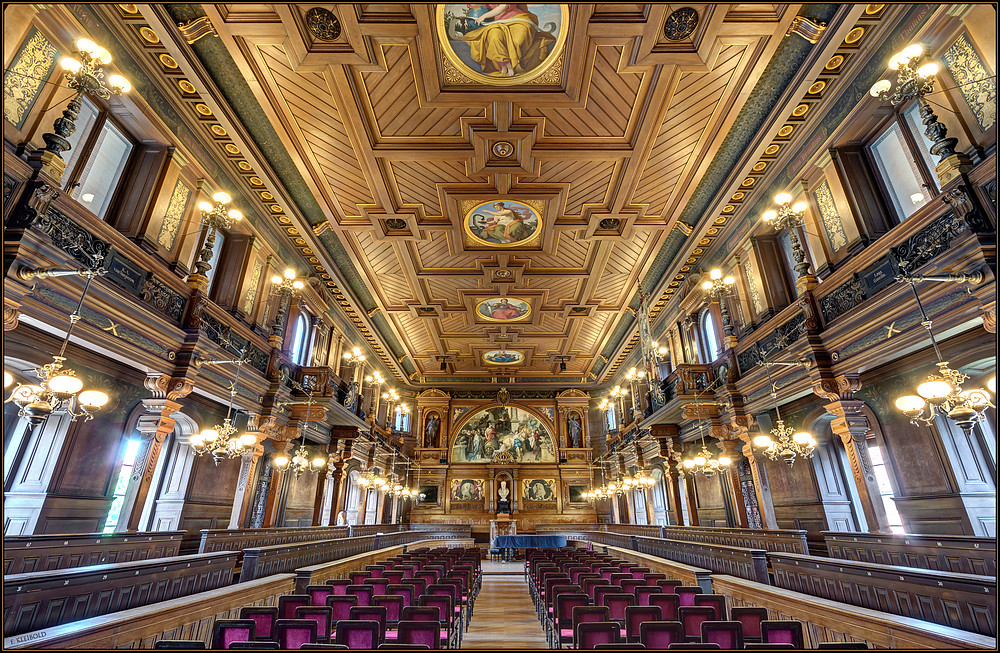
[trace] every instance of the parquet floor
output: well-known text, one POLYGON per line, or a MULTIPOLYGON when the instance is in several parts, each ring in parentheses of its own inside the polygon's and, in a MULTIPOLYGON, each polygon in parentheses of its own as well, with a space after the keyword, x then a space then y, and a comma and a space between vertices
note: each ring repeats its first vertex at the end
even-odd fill
POLYGON ((476 602, 470 628, 463 640, 462 649, 547 649, 544 630, 537 618, 524 577, 522 564, 491 564, 484 561, 482 586, 476 602))

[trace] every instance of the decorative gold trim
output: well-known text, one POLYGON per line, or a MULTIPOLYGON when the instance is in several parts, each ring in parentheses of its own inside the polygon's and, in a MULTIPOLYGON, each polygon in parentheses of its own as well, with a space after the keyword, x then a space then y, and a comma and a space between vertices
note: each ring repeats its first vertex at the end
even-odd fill
POLYGON ((816 43, 819 39, 826 28, 826 24, 812 20, 803 16, 795 16, 785 35, 797 34, 806 40, 811 43, 816 43))
MULTIPOLYGON (((474 71, 462 61, 454 51, 444 27, 445 3, 437 4, 435 16, 435 28, 440 48, 446 62, 454 71, 459 72, 473 81, 491 86, 513 86, 530 83, 543 75, 556 65, 562 66, 563 53, 569 29, 569 4, 560 4, 560 19, 559 34, 556 41, 545 60, 537 67, 530 72, 510 77, 493 76, 474 71)), ((446 65, 445 83, 463 81, 454 78, 454 74, 449 75, 446 65)), ((546 76, 545 83, 552 83, 552 76, 546 76)))
POLYGON ((217 33, 208 16, 203 16, 186 23, 179 24, 178 29, 188 44, 192 44, 205 36, 216 35, 217 33))
POLYGON ((496 297, 485 299, 477 303, 474 309, 477 317, 484 320, 492 322, 505 323, 521 320, 529 316, 532 312, 530 303, 523 299, 515 297, 496 297), (489 317, 480 312, 480 307, 489 302, 499 301, 500 300, 515 301, 523 303, 527 307, 525 312, 521 315, 515 318, 505 319, 489 317))

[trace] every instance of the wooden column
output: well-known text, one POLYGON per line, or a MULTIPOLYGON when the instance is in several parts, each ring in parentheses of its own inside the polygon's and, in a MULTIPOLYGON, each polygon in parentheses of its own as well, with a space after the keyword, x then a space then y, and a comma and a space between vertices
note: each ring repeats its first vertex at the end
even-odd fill
POLYGON ((688 514, 691 526, 699 526, 700 522, 698 517, 696 501, 695 484, 694 476, 690 476, 685 479, 685 483, 688 506, 688 514))
POLYGON ((621 500, 623 500, 626 506, 626 513, 627 523, 633 524, 637 523, 636 520, 634 506, 634 502, 633 498, 627 493, 621 496, 621 500))
POLYGON ((235 492, 228 529, 241 529, 248 506, 248 498, 252 487, 249 482, 253 477, 258 460, 263 453, 263 446, 258 444, 253 451, 242 455, 240 473, 235 492))
MULTIPOLYGON (((278 525, 277 523, 283 499, 286 472, 273 469, 265 507, 262 528, 272 528, 278 525)), ((275 441, 273 445, 275 450, 275 457, 282 455, 287 456, 292 446, 292 442, 282 441, 275 441)))
POLYGON ((748 526, 745 501, 740 483, 738 469, 738 462, 740 455, 741 442, 734 440, 719 440, 718 445, 722 454, 730 458, 732 462, 725 474, 727 485, 726 490, 731 498, 736 520, 735 526, 739 528, 747 528, 748 526))
POLYGON ((778 527, 764 462, 764 454, 755 455, 751 444, 744 444, 743 453, 749 462, 759 509, 764 529, 777 529, 778 527))
POLYGON ((140 519, 164 440, 174 429, 174 421, 170 416, 181 409, 179 400, 185 397, 193 390, 194 381, 183 377, 175 378, 166 374, 160 375, 148 375, 144 386, 154 394, 152 398, 142 400, 146 414, 141 416, 136 426, 142 437, 140 450, 137 454, 130 483, 126 493, 122 510, 129 516, 127 520, 120 519, 118 530, 134 531, 138 529, 140 519))

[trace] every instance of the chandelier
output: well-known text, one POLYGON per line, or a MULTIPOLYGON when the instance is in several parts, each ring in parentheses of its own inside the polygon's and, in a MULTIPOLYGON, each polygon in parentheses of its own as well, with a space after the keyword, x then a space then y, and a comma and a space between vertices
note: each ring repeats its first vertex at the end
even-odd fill
POLYGON ((375 466, 375 462, 377 454, 377 445, 373 443, 373 447, 369 453, 367 464, 367 470, 361 474, 357 481, 359 486, 376 490, 380 490, 388 486, 390 482, 389 479, 381 475, 378 468, 375 466))
POLYGON ((272 287, 272 294, 280 297, 274 323, 271 330, 271 338, 276 339, 281 337, 284 324, 284 318, 292 297, 304 288, 304 282, 296 278, 296 272, 290 268, 284 269, 283 276, 273 275, 271 279, 272 287))
POLYGON ((753 444, 762 450, 772 460, 783 459, 789 466, 793 465, 796 457, 801 455, 807 459, 812 456, 817 443, 814 437, 808 431, 796 431, 790 427, 786 427, 781 416, 777 400, 777 389, 770 376, 769 369, 772 365, 796 365, 800 363, 785 363, 761 361, 767 375, 777 419, 774 428, 770 431, 770 435, 764 434, 756 436, 753 440, 753 444))
MULTIPOLYGON (((962 385, 969 377, 965 374, 950 368, 948 362, 944 361, 932 330, 932 321, 928 318, 920 301, 915 285, 918 278, 901 276, 896 281, 909 284, 914 295, 922 320, 921 324, 927 331, 938 359, 937 365, 937 373, 932 373, 916 389, 917 395, 904 395, 895 400, 895 406, 910 418, 911 423, 930 425, 938 414, 947 417, 969 434, 976 422, 982 420, 987 407, 996 408, 987 390, 982 388, 963 389, 962 385)), ((995 375, 987 384, 989 391, 995 393, 995 375)))
POLYGON ((297 479, 303 472, 318 473, 327 468, 327 461, 321 456, 310 458, 310 453, 305 446, 305 437, 311 415, 312 397, 311 386, 308 391, 306 414, 305 421, 300 421, 299 428, 301 432, 301 439, 298 448, 294 451, 290 460, 285 456, 277 456, 273 462, 275 468, 279 471, 290 470, 297 479))
POLYGON ((235 425, 234 401, 242 366, 245 361, 244 352, 240 354, 239 358, 230 360, 207 361, 203 364, 235 363, 237 367, 235 378, 229 388, 230 398, 226 416, 221 425, 217 425, 190 436, 189 443, 197 457, 210 453, 216 465, 224 458, 236 458, 252 452, 257 442, 257 438, 252 431, 248 431, 237 437, 238 430, 235 425))
POLYGON ((195 274, 204 277, 212 267, 211 261, 215 244, 216 232, 223 229, 229 229, 243 218, 243 214, 235 208, 227 209, 232 200, 231 196, 227 193, 220 191, 213 195, 214 204, 206 201, 199 202, 198 208, 202 213, 203 223, 208 230, 204 245, 199 254, 200 259, 194 264, 195 274))
MULTIPOLYGON (((26 419, 34 426, 41 424, 54 412, 63 411, 70 415, 70 422, 82 418, 85 422, 93 418, 91 411, 98 410, 109 402, 108 394, 98 390, 84 390, 84 384, 75 371, 64 366, 66 349, 75 326, 81 318, 80 312, 94 277, 104 275, 103 269, 57 271, 86 276, 87 280, 77 307, 69 317, 69 325, 58 354, 53 357, 53 361, 33 371, 39 380, 39 384, 18 384, 4 403, 14 402, 19 408, 18 415, 26 419)), ((13 383, 13 377, 5 370, 4 383, 6 388, 13 383)), ((38 271, 23 271, 41 277, 38 271)), ((48 270, 47 276, 60 276, 48 270)))
POLYGON ((723 276, 723 272, 720 269, 716 268, 710 271, 710 279, 703 282, 702 289, 706 291, 719 302, 720 312, 724 335, 726 339, 726 347, 730 346, 731 340, 734 336, 733 326, 728 311, 726 297, 731 294, 735 283, 735 278, 732 276, 723 276))
POLYGON ((698 426, 701 442, 701 451, 692 457, 685 458, 677 465, 678 469, 690 476, 701 474, 707 477, 711 477, 718 471, 727 469, 732 464, 732 460, 727 456, 716 457, 708 450, 704 435, 704 422, 701 418, 698 395, 695 395, 695 404, 697 412, 698 426))
POLYGON ((774 201, 778 206, 778 210, 769 210, 762 214, 763 220, 773 225, 776 231, 788 230, 790 242, 792 247, 795 264, 793 268, 797 273, 797 278, 805 278, 809 276, 809 264, 805 259, 805 254, 797 234, 797 228, 802 226, 804 214, 809 205, 803 201, 791 204, 793 198, 788 192, 781 192, 774 197, 774 201))

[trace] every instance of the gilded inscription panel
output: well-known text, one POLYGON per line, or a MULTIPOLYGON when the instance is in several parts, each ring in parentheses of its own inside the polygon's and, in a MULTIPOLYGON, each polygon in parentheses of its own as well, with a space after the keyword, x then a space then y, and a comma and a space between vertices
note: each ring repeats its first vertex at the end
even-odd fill
POLYGON ((4 96, 3 106, 5 118, 16 127, 20 129, 52 72, 59 52, 37 28, 32 28, 3 78, 4 96))
POLYGON ((847 245, 847 240, 842 221, 837 210, 828 181, 824 181, 813 193, 829 240, 834 252, 847 245))
POLYGON ((996 101, 997 97, 996 78, 988 72, 982 60, 970 41, 967 34, 963 34, 943 53, 942 58, 965 100, 978 122, 981 129, 985 131, 996 125, 996 101))
POLYGON ((157 239, 158 243, 168 250, 172 249, 184 215, 191 192, 179 179, 175 185, 163 219, 157 239))

